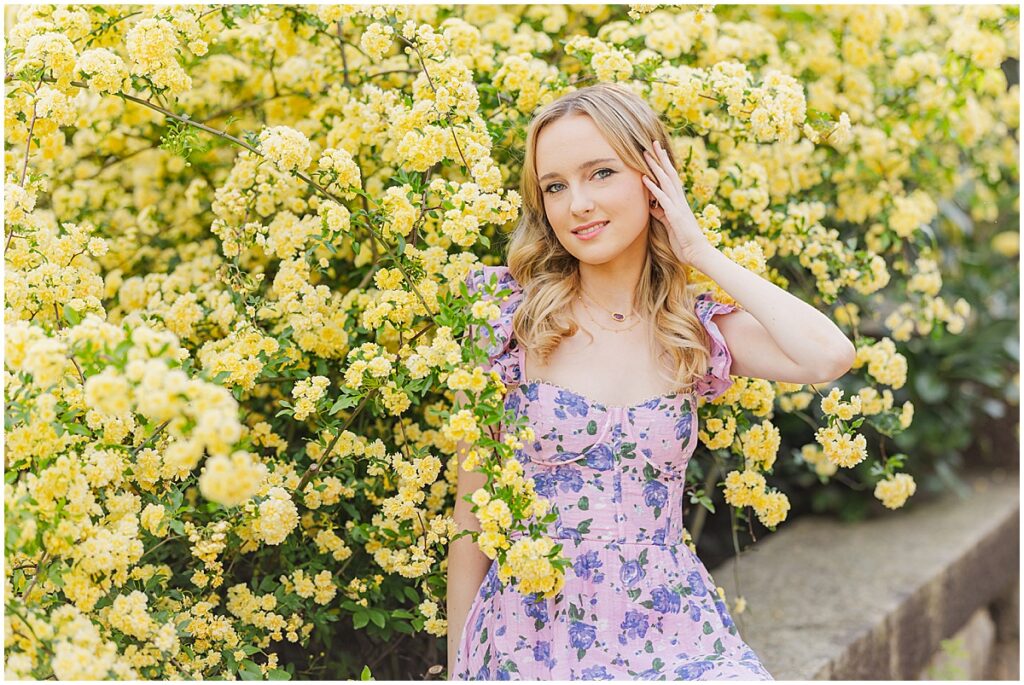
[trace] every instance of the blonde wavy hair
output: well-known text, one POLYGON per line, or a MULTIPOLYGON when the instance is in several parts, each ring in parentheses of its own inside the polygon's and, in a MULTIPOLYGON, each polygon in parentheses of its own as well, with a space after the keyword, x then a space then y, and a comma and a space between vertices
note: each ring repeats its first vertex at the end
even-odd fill
MULTIPOLYGON (((507 264, 512 277, 522 286, 524 298, 513 317, 514 336, 521 346, 536 352, 545 363, 563 338, 573 335, 580 329, 571 312, 570 304, 580 291, 579 261, 560 244, 546 217, 536 166, 536 140, 545 126, 567 115, 588 115, 626 165, 657 179, 644 159, 643 150, 652 151, 652 140, 658 140, 676 168, 667 130, 649 105, 641 97, 619 85, 603 83, 572 91, 538 110, 527 129, 525 157, 521 177, 522 215, 508 242, 507 264)), ((666 226, 651 215, 645 261, 633 304, 635 312, 654 322, 654 337, 649 339, 654 354, 659 348, 671 356, 672 377, 658 374, 673 384, 673 392, 688 392, 708 368, 710 338, 694 312, 695 298, 689 287, 686 270, 671 250, 666 226)))

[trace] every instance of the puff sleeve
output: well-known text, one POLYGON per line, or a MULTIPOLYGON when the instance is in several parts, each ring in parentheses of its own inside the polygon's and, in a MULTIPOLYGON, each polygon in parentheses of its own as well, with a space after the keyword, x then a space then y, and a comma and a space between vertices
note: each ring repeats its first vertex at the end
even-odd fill
POLYGON ((695 311, 698 318, 710 336, 709 357, 709 367, 706 373, 696 381, 694 390, 697 395, 711 401, 725 393, 733 383, 730 374, 732 355, 718 326, 713 320, 714 316, 740 310, 739 306, 722 303, 712 299, 710 293, 702 293, 696 298, 695 311))
POLYGON ((494 300, 487 293, 485 286, 496 280, 497 284, 493 291, 512 290, 503 301, 495 299, 501 310, 497 319, 487 321, 493 329, 493 338, 485 326, 471 327, 471 335, 476 344, 487 351, 488 359, 486 365, 480 365, 485 371, 496 370, 507 387, 518 385, 522 380, 520 348, 513 334, 512 317, 522 300, 523 294, 521 288, 511 275, 507 266, 491 266, 481 265, 470 271, 465 280, 470 295, 477 292, 483 293, 481 300, 494 300))

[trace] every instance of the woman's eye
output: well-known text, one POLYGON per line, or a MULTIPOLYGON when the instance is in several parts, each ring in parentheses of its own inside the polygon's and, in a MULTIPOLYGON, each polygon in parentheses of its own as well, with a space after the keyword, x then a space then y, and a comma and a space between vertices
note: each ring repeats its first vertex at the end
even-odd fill
MULTIPOLYGON (((617 172, 607 168, 602 168, 595 172, 594 176, 601 179, 604 179, 617 172), (608 174, 599 176, 598 175, 604 172, 608 174)), ((560 186, 564 184, 558 183, 554 183, 545 188, 545 192, 551 194, 559 191, 553 190, 556 186, 560 186)))

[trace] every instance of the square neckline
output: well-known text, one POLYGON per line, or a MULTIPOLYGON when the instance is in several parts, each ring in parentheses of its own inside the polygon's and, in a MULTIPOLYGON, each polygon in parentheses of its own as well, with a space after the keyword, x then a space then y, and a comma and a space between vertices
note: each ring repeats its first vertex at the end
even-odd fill
POLYGON ((631 412, 657 399, 664 400, 671 400, 681 397, 687 397, 695 393, 674 392, 651 396, 642 401, 629 405, 607 405, 591 398, 584 394, 561 385, 541 379, 528 380, 526 372, 526 354, 524 346, 516 341, 521 382, 522 385, 545 386, 563 391, 583 401, 589 406, 599 411, 608 412, 612 410, 619 410, 625 412, 631 412))

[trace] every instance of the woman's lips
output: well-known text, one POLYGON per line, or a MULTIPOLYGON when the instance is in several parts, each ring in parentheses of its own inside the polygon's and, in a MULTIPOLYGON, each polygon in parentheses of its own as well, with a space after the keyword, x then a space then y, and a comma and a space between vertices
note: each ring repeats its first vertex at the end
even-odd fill
POLYGON ((607 225, 608 222, 605 222, 599 225, 586 230, 589 232, 585 234, 581 233, 574 233, 578 238, 582 240, 588 240, 593 238, 600 234, 604 229, 607 225))

